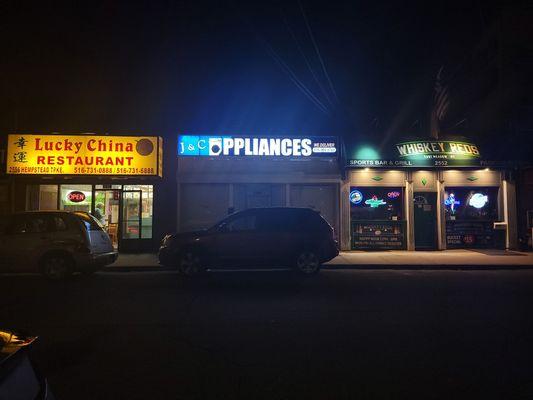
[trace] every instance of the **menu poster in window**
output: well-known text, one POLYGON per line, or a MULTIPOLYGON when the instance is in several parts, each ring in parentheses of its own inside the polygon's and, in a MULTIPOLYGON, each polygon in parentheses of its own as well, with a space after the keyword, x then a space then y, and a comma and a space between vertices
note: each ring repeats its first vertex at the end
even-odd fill
POLYGON ((446 242, 447 248, 485 248, 494 246, 494 236, 493 223, 485 221, 448 221, 446 224, 446 242))
POLYGON ((403 224, 396 222, 387 223, 387 222, 378 223, 368 222, 354 222, 352 225, 352 249, 378 249, 382 250, 391 249, 405 249, 404 231, 403 224))

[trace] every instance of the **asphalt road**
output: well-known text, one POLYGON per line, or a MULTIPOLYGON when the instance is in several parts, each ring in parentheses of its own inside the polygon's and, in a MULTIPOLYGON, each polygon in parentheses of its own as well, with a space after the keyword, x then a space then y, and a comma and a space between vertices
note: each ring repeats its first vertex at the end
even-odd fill
POLYGON ((90 278, 77 277, 62 283, 51 283, 38 276, 0 276, 0 326, 25 329, 42 337, 33 351, 34 360, 47 376, 58 399, 346 399, 389 398, 394 399, 533 398, 533 271, 501 271, 332 270, 303 281, 285 273, 218 274, 201 281, 185 281, 174 273, 100 273, 90 278))

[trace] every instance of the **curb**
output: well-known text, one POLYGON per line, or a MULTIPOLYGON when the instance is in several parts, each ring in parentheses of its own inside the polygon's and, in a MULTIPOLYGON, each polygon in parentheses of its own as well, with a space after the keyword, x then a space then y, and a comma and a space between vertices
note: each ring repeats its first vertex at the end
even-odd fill
POLYGON ((166 267, 159 265, 152 266, 123 266, 118 267, 114 266, 108 266, 103 268, 98 271, 100 272, 158 272, 173 271, 177 270, 174 268, 166 267))
MULTIPOLYGON (((449 270, 451 271, 462 270, 466 271, 471 270, 533 270, 533 265, 454 265, 446 264, 424 265, 418 265, 396 264, 392 265, 376 264, 335 264, 322 266, 322 270, 437 270, 449 270)), ((177 269, 158 265, 156 266, 142 266, 134 267, 130 266, 118 267, 105 267, 98 272, 119 272, 123 273, 132 272, 171 272, 177 269)))
POLYGON ((503 264, 495 265, 466 265, 444 264, 419 265, 405 264, 383 265, 385 264, 364 264, 352 265, 336 264, 334 265, 327 265, 322 269, 335 270, 350 269, 373 270, 533 270, 533 265, 507 265, 503 264))

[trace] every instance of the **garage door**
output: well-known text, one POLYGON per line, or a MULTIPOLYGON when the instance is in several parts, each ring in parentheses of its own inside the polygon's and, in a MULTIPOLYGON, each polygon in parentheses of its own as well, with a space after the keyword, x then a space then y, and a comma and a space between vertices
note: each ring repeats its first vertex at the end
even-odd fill
POLYGON ((180 187, 180 208, 179 206, 180 231, 185 231, 201 229, 209 227, 227 215, 229 204, 229 184, 182 184, 180 187))
POLYGON ((319 211, 324 218, 332 225, 338 234, 337 211, 337 185, 310 185, 291 185, 291 189, 290 202, 292 206, 299 207, 307 207, 319 211))

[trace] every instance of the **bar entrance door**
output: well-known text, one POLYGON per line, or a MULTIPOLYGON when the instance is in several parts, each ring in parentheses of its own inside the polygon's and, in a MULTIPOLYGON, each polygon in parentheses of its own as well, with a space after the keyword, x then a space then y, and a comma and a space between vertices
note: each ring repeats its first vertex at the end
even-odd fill
POLYGON ((436 206, 437 194, 433 192, 414 192, 414 220, 415 242, 415 250, 435 250, 437 247, 437 232, 436 221, 437 217, 436 210, 436 206))

